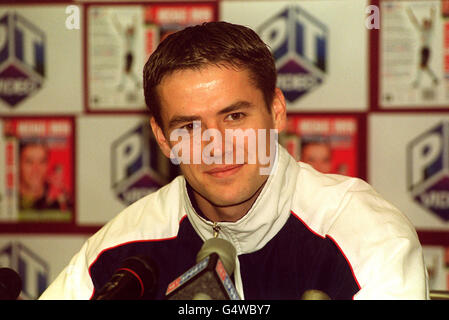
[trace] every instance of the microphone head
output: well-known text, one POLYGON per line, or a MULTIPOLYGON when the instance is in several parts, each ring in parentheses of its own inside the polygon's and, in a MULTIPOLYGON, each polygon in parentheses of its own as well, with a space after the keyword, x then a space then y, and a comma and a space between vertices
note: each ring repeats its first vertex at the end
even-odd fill
POLYGON ((232 275, 235 268, 236 250, 232 244, 228 241, 220 238, 212 238, 205 241, 197 255, 196 261, 199 262, 208 256, 213 253, 217 253, 218 254, 223 265, 228 275, 232 275))
POLYGON ((212 299, 208 294, 201 292, 194 294, 193 300, 212 300, 212 299))
POLYGON ((301 300, 331 300, 331 298, 324 292, 320 290, 318 290, 312 289, 314 290, 309 290, 305 291, 301 298, 301 300))
POLYGON ((0 300, 16 300, 20 293, 22 289, 22 282, 20 277, 17 272, 12 269, 8 268, 0 268, 0 300))
POLYGON ((138 256, 133 256, 126 259, 122 262, 120 269, 131 270, 140 278, 143 292, 143 297, 147 299, 152 299, 152 297, 155 293, 157 287, 157 283, 159 275, 159 272, 156 264, 153 259, 147 256, 141 255, 136 255, 138 256))

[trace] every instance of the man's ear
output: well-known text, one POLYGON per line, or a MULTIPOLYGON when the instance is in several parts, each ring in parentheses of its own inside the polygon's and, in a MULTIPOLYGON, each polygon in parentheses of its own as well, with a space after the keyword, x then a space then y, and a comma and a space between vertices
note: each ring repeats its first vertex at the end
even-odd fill
POLYGON ((274 124, 274 128, 278 130, 278 132, 281 132, 285 130, 287 122, 286 115, 286 105, 285 98, 282 92, 279 88, 276 88, 273 100, 272 107, 272 112, 274 124))
POLYGON ((168 158, 170 158, 170 154, 171 148, 166 138, 162 129, 156 121, 154 117, 150 117, 150 124, 154 135, 158 144, 164 155, 168 158))

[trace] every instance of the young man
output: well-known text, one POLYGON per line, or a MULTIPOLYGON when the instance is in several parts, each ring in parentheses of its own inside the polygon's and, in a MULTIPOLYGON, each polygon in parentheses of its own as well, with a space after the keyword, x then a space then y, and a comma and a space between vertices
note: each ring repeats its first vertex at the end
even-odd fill
POLYGON ((42 295, 42 299, 88 299, 106 283, 125 258, 141 254, 149 256, 157 262, 160 273, 156 299, 163 299, 169 283, 195 264, 195 257, 204 241, 215 236, 230 241, 237 251, 234 279, 236 288, 242 299, 300 299, 305 291, 315 289, 323 291, 332 299, 423 299, 428 297, 426 274, 420 245, 412 225, 398 210, 379 196, 369 185, 358 179, 320 173, 307 164, 298 163, 276 142, 267 138, 273 130, 283 130, 286 122, 286 107, 282 92, 276 88, 276 73, 273 59, 267 47, 253 31, 245 27, 222 22, 216 22, 187 28, 166 38, 148 60, 144 70, 144 90, 146 101, 152 113, 151 127, 165 156, 181 158, 180 168, 183 174, 164 187, 131 205, 88 240, 66 268, 42 295), (247 136, 239 142, 226 143, 226 135, 240 130, 248 133, 258 131, 256 144, 247 136), (194 140, 198 131, 219 133, 211 139, 194 140), (187 147, 176 153, 179 137, 186 138, 187 147), (201 161, 185 161, 192 158, 199 148, 202 154, 201 161), (244 150, 243 161, 237 161, 237 149, 244 150), (270 162, 259 156, 265 152, 270 162), (250 157, 255 152, 259 157, 255 160, 250 157))

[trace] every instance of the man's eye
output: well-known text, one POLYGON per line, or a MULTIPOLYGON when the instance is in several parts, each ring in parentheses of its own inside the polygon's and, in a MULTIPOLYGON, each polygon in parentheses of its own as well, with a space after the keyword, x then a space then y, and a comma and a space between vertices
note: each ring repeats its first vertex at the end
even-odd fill
POLYGON ((228 115, 228 116, 224 119, 233 121, 242 119, 245 115, 244 113, 238 112, 237 113, 233 113, 228 115))
POLYGON ((185 129, 191 131, 189 130, 193 130, 193 123, 189 123, 191 124, 184 125, 181 127, 179 128, 181 129, 185 129))
POLYGON ((189 123, 184 125, 179 129, 185 129, 189 131, 190 131, 194 129, 199 127, 199 124, 198 124, 194 122, 191 123, 189 123))

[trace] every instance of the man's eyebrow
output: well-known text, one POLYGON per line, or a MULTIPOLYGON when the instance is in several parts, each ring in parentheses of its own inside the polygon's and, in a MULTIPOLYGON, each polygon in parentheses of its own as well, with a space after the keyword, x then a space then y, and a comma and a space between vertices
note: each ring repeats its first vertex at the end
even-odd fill
MULTIPOLYGON (((201 121, 201 117, 193 115, 194 116, 187 116, 177 115, 179 116, 175 116, 169 121, 168 125, 168 129, 170 129, 182 124, 195 121, 201 121)), ((221 115, 229 113, 243 109, 245 109, 253 107, 253 104, 247 101, 238 101, 220 110, 220 111, 216 114, 221 115)))
POLYGON ((224 114, 229 113, 243 109, 247 109, 253 107, 253 104, 247 101, 239 101, 237 102, 232 104, 219 111, 217 114, 219 115, 223 115, 224 114))

